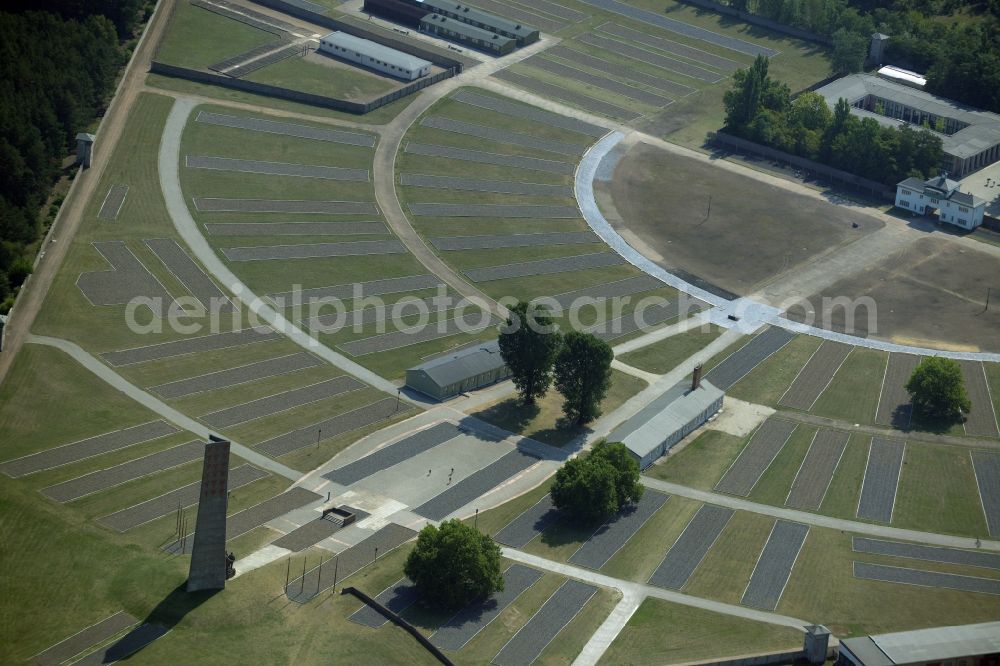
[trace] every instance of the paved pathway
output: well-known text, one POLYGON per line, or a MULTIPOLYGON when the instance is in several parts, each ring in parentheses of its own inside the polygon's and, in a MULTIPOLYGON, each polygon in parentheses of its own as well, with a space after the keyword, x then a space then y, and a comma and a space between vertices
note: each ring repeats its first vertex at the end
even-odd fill
MULTIPOLYGON (((207 440, 209 434, 216 434, 211 429, 178 411, 147 392, 130 383, 106 365, 74 343, 61 339, 30 334, 25 342, 44 345, 60 349, 111 386, 170 422, 207 440)), ((256 466, 297 482, 302 474, 255 451, 232 441, 231 451, 256 466)))

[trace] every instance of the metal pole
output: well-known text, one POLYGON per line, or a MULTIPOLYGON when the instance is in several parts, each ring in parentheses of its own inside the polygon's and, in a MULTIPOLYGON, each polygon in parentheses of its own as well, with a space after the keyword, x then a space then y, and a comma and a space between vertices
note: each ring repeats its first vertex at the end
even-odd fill
POLYGON ((321 438, 322 429, 320 428, 319 427, 317 436, 316 445, 318 448, 321 438))
POLYGON ((334 579, 333 583, 334 593, 336 586, 338 577, 339 559, 339 553, 336 556, 335 562, 334 579))
POLYGON ((397 399, 394 411, 398 411, 400 403, 401 389, 397 389, 397 399))
POLYGON ((474 526, 477 530, 478 528, 478 513, 479 509, 477 508, 475 512, 474 526))
POLYGON ((290 563, 291 557, 289 556, 286 561, 287 562, 286 571, 286 582, 284 587, 284 591, 287 596, 288 587, 290 578, 290 563))
POLYGON ((374 557, 373 562, 374 564, 377 560, 377 556, 378 548, 379 547, 375 546, 374 551, 374 557))
POLYGON ((307 557, 304 557, 303 564, 303 571, 301 580, 300 591, 300 596, 304 590, 304 580, 306 569, 306 565, 307 557))
POLYGON ((320 591, 321 580, 323 561, 323 557, 321 554, 321 563, 318 570, 318 574, 317 587, 316 591, 318 595, 320 591))

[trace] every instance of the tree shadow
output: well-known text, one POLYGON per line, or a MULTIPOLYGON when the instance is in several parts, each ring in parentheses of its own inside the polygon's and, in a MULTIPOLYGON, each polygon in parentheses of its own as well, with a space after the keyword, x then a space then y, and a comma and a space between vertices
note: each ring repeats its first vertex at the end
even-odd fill
POLYGON ((483 410, 476 412, 470 415, 485 421, 495 424, 509 431, 522 433, 539 414, 542 408, 537 403, 525 404, 518 398, 509 398, 483 410))

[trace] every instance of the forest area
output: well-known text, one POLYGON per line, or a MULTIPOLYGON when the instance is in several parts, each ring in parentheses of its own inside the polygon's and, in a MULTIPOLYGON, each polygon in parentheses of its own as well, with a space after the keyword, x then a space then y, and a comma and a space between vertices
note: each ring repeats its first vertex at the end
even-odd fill
POLYGON ((75 146, 75 134, 92 129, 111 95, 119 73, 136 43, 138 27, 150 16, 154 3, 148 0, 8 0, 0 11, 0 314, 9 311, 17 290, 30 273, 37 245, 57 212, 62 196, 58 196, 42 211, 60 177, 71 174, 62 165, 75 146))
POLYGON ((866 54, 870 36, 877 31, 890 36, 884 63, 916 71, 927 76, 927 91, 989 111, 1000 112, 1000 0, 983 0, 970 2, 966 0, 720 0, 730 7, 811 32, 831 40, 833 69, 839 74, 860 71, 866 54))

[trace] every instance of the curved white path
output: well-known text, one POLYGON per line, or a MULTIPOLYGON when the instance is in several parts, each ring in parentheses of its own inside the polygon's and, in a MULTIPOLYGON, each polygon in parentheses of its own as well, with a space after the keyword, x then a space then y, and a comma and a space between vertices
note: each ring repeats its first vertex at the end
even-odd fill
POLYGON ((705 301, 714 306, 708 315, 715 324, 727 328, 735 327, 745 332, 751 332, 766 323, 792 331, 852 345, 890 352, 906 353, 924 356, 938 356, 961 360, 972 360, 1000 362, 1000 353, 947 351, 899 344, 845 334, 795 322, 782 317, 780 309, 746 298, 728 301, 691 284, 672 274, 633 248, 609 223, 598 207, 594 191, 594 180, 601 162, 626 136, 614 130, 591 147, 584 156, 576 171, 574 187, 578 204, 588 225, 608 245, 627 261, 645 273, 660 280, 666 284, 705 301), (740 321, 734 322, 727 318, 731 314, 737 315, 740 321))

